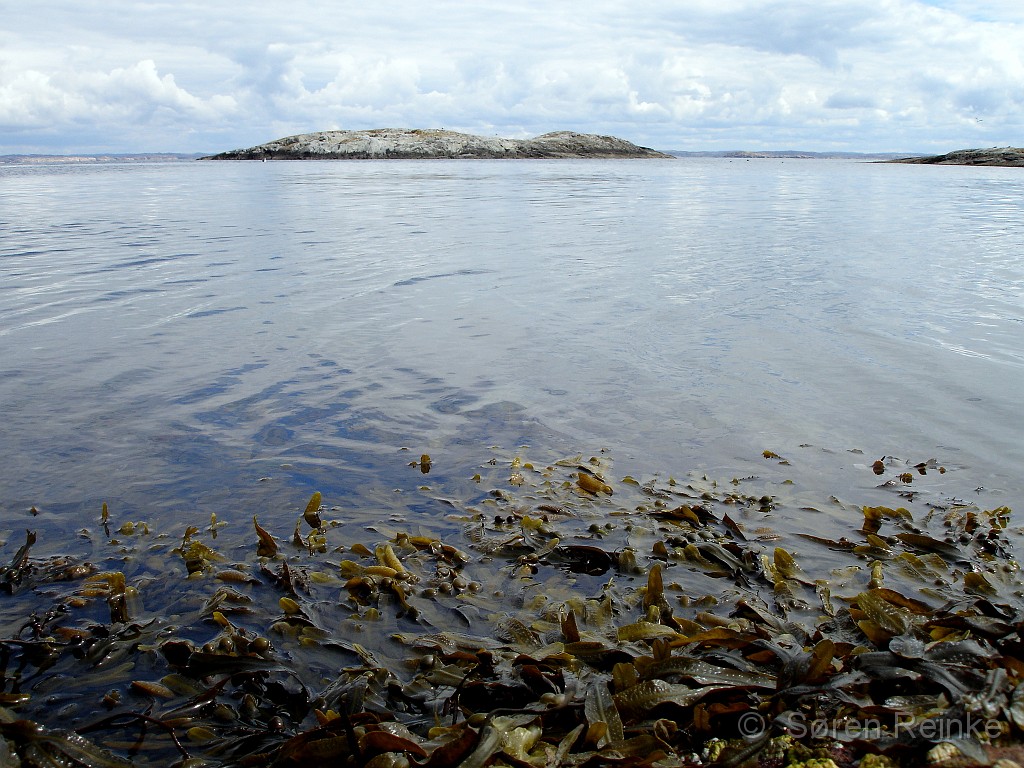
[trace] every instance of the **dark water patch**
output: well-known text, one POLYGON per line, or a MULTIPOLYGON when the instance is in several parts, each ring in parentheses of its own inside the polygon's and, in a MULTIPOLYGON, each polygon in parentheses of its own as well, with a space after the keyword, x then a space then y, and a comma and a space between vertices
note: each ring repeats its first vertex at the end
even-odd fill
POLYGON ((40 256, 50 253, 54 253, 63 252, 68 249, 50 249, 46 250, 21 250, 4 253, 4 257, 14 258, 40 256))
POLYGON ((154 376, 158 375, 157 372, 150 368, 137 368, 119 372, 104 381, 102 385, 103 389, 109 392, 117 392, 120 390, 134 388, 152 380, 154 376))
POLYGON ((207 384, 175 399, 176 404, 189 405, 201 402, 217 395, 223 394, 234 386, 238 385, 245 375, 265 368, 268 364, 263 362, 244 365, 224 372, 215 382, 207 384))
POLYGON ((170 256, 155 256, 151 257, 141 258, 128 261, 124 261, 110 267, 107 271, 113 271, 119 269, 147 266, 153 264, 158 264, 165 263, 176 257, 170 256))
POLYGON ((431 410, 444 414, 453 414, 458 413, 467 407, 475 404, 480 401, 480 396, 465 392, 456 392, 434 401, 430 405, 431 410))
POLYGON ((186 317, 193 319, 224 314, 237 311, 246 310, 247 306, 235 306, 235 307, 205 310, 189 313, 186 317))
POLYGON ((321 425, 326 426, 335 424, 339 417, 346 413, 352 406, 350 402, 345 399, 319 406, 304 406, 293 403, 286 416, 281 417, 279 423, 290 426, 315 425, 321 425))
POLYGON ((423 282, 431 280, 460 276, 487 274, 491 273, 495 270, 475 269, 462 269, 453 272, 441 273, 415 277, 406 279, 393 283, 393 287, 401 287, 414 285, 423 282))
POLYGON ((254 441, 261 445, 269 447, 276 447, 285 445, 292 441, 295 435, 294 431, 280 424, 272 424, 264 427, 257 432, 254 436, 254 441))
POLYGON ((143 287, 132 289, 127 289, 111 291, 99 296, 95 297, 95 301, 100 302, 116 301, 136 296, 163 293, 162 289, 158 288, 143 287))

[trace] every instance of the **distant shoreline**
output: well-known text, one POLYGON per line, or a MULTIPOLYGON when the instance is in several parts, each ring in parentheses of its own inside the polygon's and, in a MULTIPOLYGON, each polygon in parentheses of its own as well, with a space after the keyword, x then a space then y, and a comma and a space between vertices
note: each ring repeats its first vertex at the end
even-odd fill
POLYGON ((95 154, 79 153, 65 155, 51 154, 22 154, 0 155, 0 165, 24 165, 69 164, 93 165, 131 162, 185 162, 198 160, 204 153, 101 153, 95 154))
POLYGON ((832 151, 819 152, 799 150, 739 150, 695 151, 669 150, 668 153, 676 157, 685 158, 763 159, 789 159, 887 161, 914 156, 913 153, 832 151))
MULTIPOLYGON (((743 160, 770 159, 844 160, 909 164, 998 166, 1005 167, 1024 167, 1024 148, 998 148, 957 150, 943 155, 926 155, 910 153, 838 152, 819 152, 799 150, 666 150, 662 151, 648 150, 655 157, 671 157, 684 159, 705 158, 743 160)), ((8 154, 0 156, 0 165, 41 165, 54 164, 77 165, 97 165, 123 163, 166 163, 189 162, 230 154, 153 152, 145 153, 8 154)), ((256 157, 231 159, 267 159, 256 157)), ((251 150, 234 150, 234 152, 250 152, 251 150)))
MULTIPOLYGON (((29 165, 66 164, 95 165, 121 163, 159 163, 190 162, 211 156, 209 153, 113 153, 85 154, 77 153, 65 155, 55 154, 22 154, 0 155, 0 165, 29 165)), ((702 151, 666 150, 661 153, 676 158, 757 159, 861 160, 866 161, 901 161, 909 157, 907 153, 814 152, 798 150, 759 151, 737 150, 712 150, 702 151)))

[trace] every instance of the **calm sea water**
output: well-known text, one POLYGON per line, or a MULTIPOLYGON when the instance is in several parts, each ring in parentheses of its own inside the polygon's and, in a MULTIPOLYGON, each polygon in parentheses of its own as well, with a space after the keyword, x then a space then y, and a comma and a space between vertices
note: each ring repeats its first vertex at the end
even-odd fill
POLYGON ((463 500, 485 492, 469 479, 498 450, 542 463, 606 449, 618 475, 794 476, 807 496, 868 502, 879 481, 866 468, 881 455, 912 463, 932 458, 953 470, 933 492, 1021 508, 1024 501, 1024 178, 1018 169, 902 166, 832 161, 679 160, 651 161, 201 163, 0 168, 0 537, 16 545, 27 526, 79 528, 106 500, 125 517, 175 524, 191 516, 249 520, 254 512, 289 521, 315 488, 348 515, 412 520, 425 527, 440 511, 436 488, 463 500), (423 452, 435 459, 429 479, 407 465, 423 452), (761 457, 766 449, 790 460, 784 467, 761 457), (417 492, 428 479, 436 494, 417 492))

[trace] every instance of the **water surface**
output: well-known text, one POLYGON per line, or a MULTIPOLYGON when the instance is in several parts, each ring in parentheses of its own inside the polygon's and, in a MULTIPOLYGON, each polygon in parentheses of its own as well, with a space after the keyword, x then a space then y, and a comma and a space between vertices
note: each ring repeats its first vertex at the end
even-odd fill
POLYGON ((672 161, 446 161, 242 163, 0 167, 0 401, 3 441, 0 487, 0 539, 33 524, 32 506, 50 523, 75 527, 107 500, 128 515, 178 523, 184 513, 245 520, 254 512, 289 521, 315 488, 354 517, 387 515, 425 525, 441 514, 435 496, 417 490, 427 480, 407 464, 425 452, 434 457, 431 485, 466 499, 487 492, 470 481, 476 467, 499 449, 540 462, 607 449, 617 474, 797 477, 808 495, 867 503, 879 482, 866 468, 881 455, 912 463, 932 458, 957 472, 932 490, 937 498, 985 489, 985 503, 1020 507, 1024 378, 1024 180, 1017 169, 907 166, 831 161, 672 161), (764 449, 784 455, 789 466, 762 459, 764 449))

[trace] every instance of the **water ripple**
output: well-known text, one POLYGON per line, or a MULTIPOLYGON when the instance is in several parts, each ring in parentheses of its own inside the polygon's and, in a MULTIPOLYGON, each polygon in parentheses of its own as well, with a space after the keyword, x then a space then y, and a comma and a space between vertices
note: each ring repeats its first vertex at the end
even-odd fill
POLYGON ((203 164, 34 170, 0 177, 0 403, 4 408, 6 461, 0 472, 0 499, 101 498, 117 485, 169 510, 215 493, 226 484, 276 476, 357 499, 408 485, 407 452, 437 454, 439 467, 476 460, 480 446, 620 447, 644 467, 725 466, 780 442, 872 450, 951 450, 992 476, 985 484, 1020 492, 1018 405, 1024 398, 1024 181, 999 169, 943 169, 826 162, 558 163, 394 163, 203 164))

